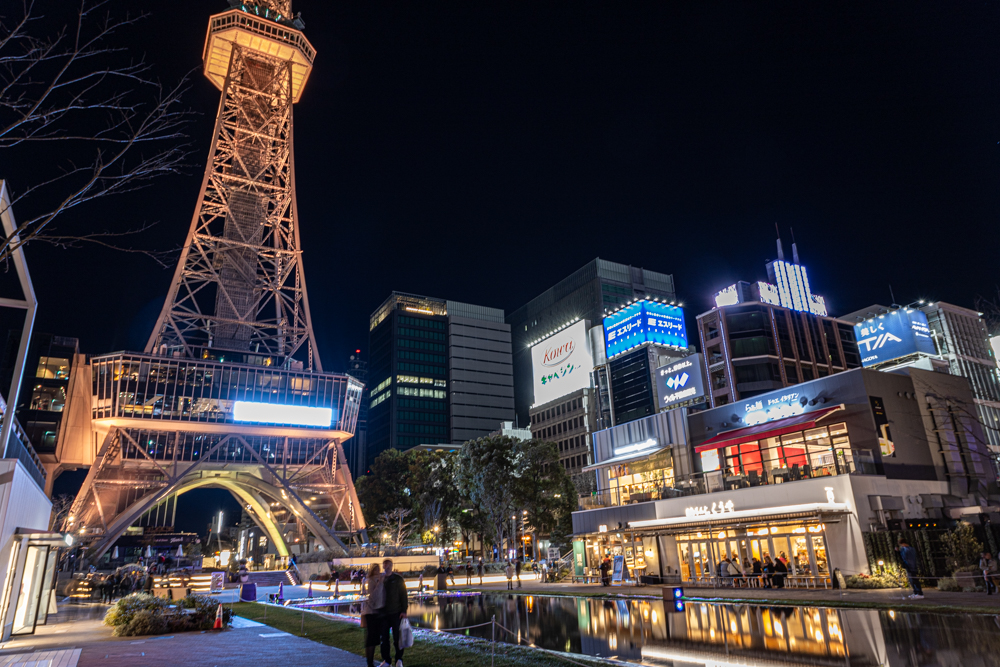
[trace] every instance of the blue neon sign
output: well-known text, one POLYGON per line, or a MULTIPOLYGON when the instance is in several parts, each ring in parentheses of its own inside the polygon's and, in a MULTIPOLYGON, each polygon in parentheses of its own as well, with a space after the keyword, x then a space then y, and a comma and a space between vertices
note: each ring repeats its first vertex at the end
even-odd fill
POLYGON ((667 346, 687 348, 687 341, 683 310, 679 307, 661 303, 643 300, 630 305, 603 319, 607 357, 611 357, 643 343, 649 342, 667 346))
POLYGON ((864 368, 919 352, 933 355, 937 354, 926 316, 922 311, 916 310, 900 309, 854 325, 856 337, 864 368))

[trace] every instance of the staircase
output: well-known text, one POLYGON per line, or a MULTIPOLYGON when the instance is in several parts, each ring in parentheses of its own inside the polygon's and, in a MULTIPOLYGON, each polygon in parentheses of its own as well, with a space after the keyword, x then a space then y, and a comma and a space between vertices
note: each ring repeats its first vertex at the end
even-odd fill
POLYGON ((275 571, 259 571, 249 573, 249 582, 255 584, 259 587, 266 586, 277 586, 281 583, 293 585, 298 583, 297 579, 291 571, 277 570, 275 571))

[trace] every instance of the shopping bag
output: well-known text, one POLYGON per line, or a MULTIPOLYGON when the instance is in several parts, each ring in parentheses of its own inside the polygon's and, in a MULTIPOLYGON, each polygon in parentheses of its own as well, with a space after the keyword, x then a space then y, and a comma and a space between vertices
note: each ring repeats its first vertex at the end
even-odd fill
POLYGON ((400 621, 400 629, 399 648, 402 649, 412 647, 414 643, 414 636, 412 628, 408 619, 405 618, 400 621))

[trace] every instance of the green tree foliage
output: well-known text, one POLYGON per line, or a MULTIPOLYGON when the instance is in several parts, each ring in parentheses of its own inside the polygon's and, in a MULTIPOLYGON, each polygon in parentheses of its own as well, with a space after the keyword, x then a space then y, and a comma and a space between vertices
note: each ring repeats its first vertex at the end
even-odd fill
POLYGON ((952 571, 968 565, 977 563, 983 551, 982 543, 976 539, 973 528, 970 524, 962 522, 952 531, 941 536, 941 540, 946 556, 948 568, 952 571))
POLYGON ((571 481, 558 461, 558 450, 553 443, 533 439, 524 441, 503 436, 490 436, 466 442, 459 455, 458 487, 462 495, 476 511, 484 537, 493 544, 501 547, 505 542, 509 545, 516 543, 519 521, 511 517, 526 517, 529 530, 544 533, 565 530, 568 513, 576 508, 576 493, 571 481))
POLYGON ((378 456, 373 463, 370 474, 360 478, 355 485, 364 516, 371 522, 381 515, 399 509, 413 509, 409 488, 410 462, 409 457, 395 449, 388 449, 378 456))

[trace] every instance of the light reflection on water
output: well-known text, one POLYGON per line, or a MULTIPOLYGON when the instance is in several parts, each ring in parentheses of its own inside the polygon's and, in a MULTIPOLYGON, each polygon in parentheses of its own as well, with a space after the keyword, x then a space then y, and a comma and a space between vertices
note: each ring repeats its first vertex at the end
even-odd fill
MULTIPOLYGON (((757 665, 778 662, 790 664, 909 667, 926 666, 959 667, 1000 666, 1000 616, 928 614, 793 606, 759 606, 688 602, 680 613, 661 600, 572 598, 498 594, 473 597, 411 600, 409 615, 416 626, 431 629, 446 629, 488 623, 493 615, 511 634, 498 630, 497 639, 533 645, 556 651, 593 655, 649 664, 757 665)), ((489 639, 492 629, 488 626, 460 631, 464 634, 489 639)))

